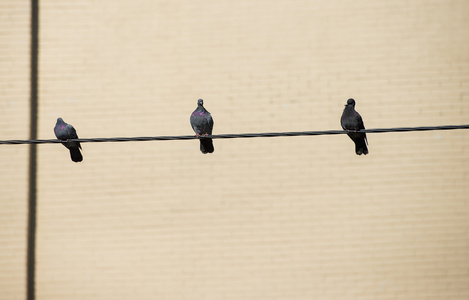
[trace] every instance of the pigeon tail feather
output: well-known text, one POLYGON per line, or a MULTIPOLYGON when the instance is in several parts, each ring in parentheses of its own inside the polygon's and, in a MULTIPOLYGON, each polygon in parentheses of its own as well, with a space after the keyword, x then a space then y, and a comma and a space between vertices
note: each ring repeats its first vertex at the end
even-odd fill
POLYGON ((77 162, 81 162, 83 159, 83 157, 79 149, 80 148, 71 148, 73 149, 68 149, 70 150, 70 154, 72 161, 77 162))
POLYGON ((214 148, 213 144, 212 139, 208 138, 204 138, 200 139, 200 149, 203 154, 212 153, 214 152, 214 148))
POLYGON ((351 132, 347 134, 353 141, 355 144, 355 151, 357 155, 368 154, 366 135, 362 133, 359 133, 351 132))
POLYGON ((365 139, 356 139, 355 141, 354 139, 355 145, 355 151, 357 155, 363 155, 361 154, 367 155, 368 153, 368 151, 365 139))

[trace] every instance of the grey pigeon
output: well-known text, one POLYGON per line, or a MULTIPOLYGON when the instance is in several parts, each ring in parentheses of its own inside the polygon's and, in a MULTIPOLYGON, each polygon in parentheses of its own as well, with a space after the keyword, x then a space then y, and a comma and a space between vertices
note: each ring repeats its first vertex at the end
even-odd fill
POLYGON ((64 140, 63 145, 70 150, 71 159, 75 162, 81 162, 83 159, 81 152, 80 153, 81 146, 79 142, 66 142, 66 140, 73 139, 78 139, 76 131, 72 125, 64 122, 62 118, 58 118, 56 124, 54 128, 54 132, 58 140, 64 140))
MULTIPOLYGON (((207 135, 212 135, 212 131, 214 123, 211 114, 204 108, 202 99, 198 99, 198 106, 195 110, 191 115, 190 120, 191 125, 197 137, 207 135)), ((200 138, 200 149, 203 154, 210 153, 214 152, 214 148, 213 143, 211 138, 200 138)))
POLYGON ((367 142, 366 133, 355 132, 362 129, 365 129, 364 124, 362 118, 359 113, 355 109, 355 99, 349 98, 345 107, 345 108, 341 117, 341 125, 343 129, 350 132, 346 134, 355 142, 355 151, 357 155, 368 154, 367 142))

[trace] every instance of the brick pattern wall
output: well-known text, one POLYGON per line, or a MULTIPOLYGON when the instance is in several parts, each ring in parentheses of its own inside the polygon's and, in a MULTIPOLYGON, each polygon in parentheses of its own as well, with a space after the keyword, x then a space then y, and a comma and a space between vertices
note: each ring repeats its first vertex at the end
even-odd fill
MULTIPOLYGON (((66 149, 59 144, 39 146, 39 179, 37 289, 38 299, 461 299, 469 298, 469 185, 469 130, 442 132, 369 134, 370 154, 364 157, 355 156, 353 143, 345 136, 335 136, 215 140, 215 154, 201 155, 197 140, 185 141, 83 144, 84 162, 73 164, 66 149)), ((469 123, 469 3, 465 1, 237 1, 80 1, 76 3, 41 0, 40 138, 54 138, 52 129, 58 116, 74 125, 81 137, 142 136, 192 134, 188 117, 202 97, 215 122, 214 133, 226 133, 340 129, 339 119, 346 99, 353 96, 368 128, 469 123)), ((7 163, 26 162, 20 157, 7 163)), ((16 152, 27 148, 15 145, 16 152)))

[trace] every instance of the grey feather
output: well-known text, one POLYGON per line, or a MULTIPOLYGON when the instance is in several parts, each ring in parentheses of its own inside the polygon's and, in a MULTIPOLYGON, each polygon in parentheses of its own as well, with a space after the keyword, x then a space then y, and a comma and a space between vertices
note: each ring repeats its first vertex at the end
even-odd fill
POLYGON ((366 133, 354 132, 361 129, 365 129, 365 127, 362 118, 359 113, 355 109, 355 99, 349 98, 345 107, 345 108, 341 117, 341 125, 343 129, 350 132, 346 134, 355 142, 355 151, 357 155, 368 154, 367 141, 366 133))
MULTIPOLYGON (((57 139, 65 141, 71 139, 78 139, 78 136, 74 127, 70 124, 65 123, 62 118, 58 118, 56 124, 54 128, 54 132, 57 138, 57 139)), ((82 148, 79 142, 61 142, 65 147, 69 149, 72 161, 77 162, 81 162, 83 159, 80 149, 82 148)))
MULTIPOLYGON (((191 115, 190 119, 190 123, 193 129, 197 136, 212 135, 213 126, 214 124, 213 119, 210 113, 204 108, 202 99, 198 99, 198 106, 191 115)), ((203 154, 210 153, 214 153, 214 148, 212 139, 208 138, 203 138, 203 136, 200 140, 200 149, 203 154)))

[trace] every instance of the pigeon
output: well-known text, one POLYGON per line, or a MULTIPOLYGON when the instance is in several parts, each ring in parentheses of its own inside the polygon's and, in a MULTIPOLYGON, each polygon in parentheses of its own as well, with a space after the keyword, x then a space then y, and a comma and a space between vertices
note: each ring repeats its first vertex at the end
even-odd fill
MULTIPOLYGON (((204 108, 203 103, 203 99, 198 99, 198 106, 195 110, 191 115, 190 120, 191 125, 197 137, 209 135, 212 135, 212 131, 214 123, 211 114, 204 108)), ((200 138, 200 150, 203 154, 212 153, 214 152, 214 148, 213 143, 211 138, 200 138)))
POLYGON ((349 98, 345 107, 345 108, 341 117, 341 125, 343 129, 349 131, 347 134, 355 143, 355 151, 357 155, 368 154, 367 142, 366 133, 355 132, 362 129, 365 129, 363 121, 359 113, 355 111, 355 99, 349 98))
POLYGON ((64 140, 66 141, 61 143, 70 150, 70 154, 72 161, 77 162, 81 162, 83 159, 81 152, 80 153, 81 146, 79 142, 67 142, 67 140, 72 139, 78 139, 76 131, 72 125, 64 122, 62 118, 58 118, 56 124, 54 128, 54 132, 58 140, 64 140))

